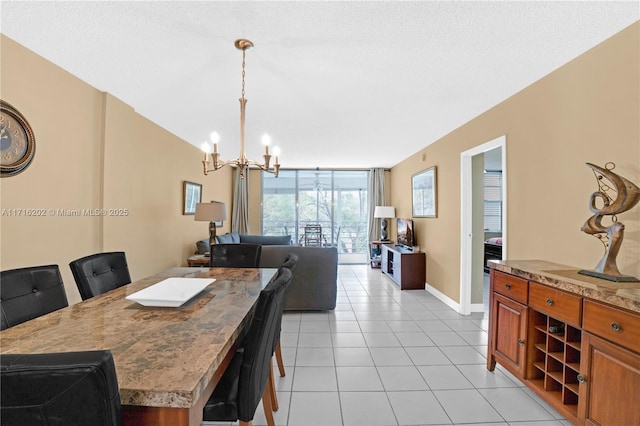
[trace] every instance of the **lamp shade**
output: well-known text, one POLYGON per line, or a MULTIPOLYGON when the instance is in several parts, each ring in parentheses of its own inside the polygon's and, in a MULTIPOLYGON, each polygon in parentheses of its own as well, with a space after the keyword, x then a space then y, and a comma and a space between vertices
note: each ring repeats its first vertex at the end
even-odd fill
POLYGON ((213 201, 209 203, 197 203, 196 208, 194 220, 199 221, 206 221, 213 222, 225 220, 227 219, 226 205, 221 202, 213 201))
MULTIPOLYGON (((394 218, 395 216, 395 208, 392 206, 376 206, 374 212, 374 218, 394 218)), ((197 212, 196 210, 196 214, 197 216, 197 212)))

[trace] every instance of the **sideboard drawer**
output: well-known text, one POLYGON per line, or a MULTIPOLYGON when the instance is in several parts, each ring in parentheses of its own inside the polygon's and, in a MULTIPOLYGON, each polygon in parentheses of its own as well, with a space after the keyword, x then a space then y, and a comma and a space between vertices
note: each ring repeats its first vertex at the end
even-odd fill
POLYGON ((498 271, 494 270, 494 291, 510 298, 524 304, 527 304, 528 287, 528 283, 526 280, 498 271))
POLYGON ((529 306, 535 310, 546 314, 558 320, 566 322, 580 328, 581 323, 582 303, 581 297, 547 286, 533 282, 529 282, 529 306))
POLYGON ((624 347, 640 353, 640 316, 623 310, 587 300, 584 300, 584 314, 583 329, 596 335, 613 342, 619 344, 624 347))

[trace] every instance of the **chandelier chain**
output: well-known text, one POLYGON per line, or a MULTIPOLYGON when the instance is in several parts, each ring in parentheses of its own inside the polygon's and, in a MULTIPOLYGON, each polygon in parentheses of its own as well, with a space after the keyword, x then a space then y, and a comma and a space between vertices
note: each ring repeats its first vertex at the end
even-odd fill
POLYGON ((245 60, 246 54, 246 50, 242 48, 242 85, 241 96, 243 100, 245 96, 245 67, 246 63, 245 60))

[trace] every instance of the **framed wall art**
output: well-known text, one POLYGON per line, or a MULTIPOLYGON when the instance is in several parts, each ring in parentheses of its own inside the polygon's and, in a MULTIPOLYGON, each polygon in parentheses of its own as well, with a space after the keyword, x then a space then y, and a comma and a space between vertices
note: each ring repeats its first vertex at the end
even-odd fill
POLYGON ((194 215, 196 210, 196 204, 201 202, 202 196, 202 186, 203 185, 187 181, 184 181, 183 186, 183 215, 194 215))
POLYGON ((417 173, 412 176, 412 213, 414 217, 437 217, 437 185, 436 166, 434 166, 421 172, 417 173))

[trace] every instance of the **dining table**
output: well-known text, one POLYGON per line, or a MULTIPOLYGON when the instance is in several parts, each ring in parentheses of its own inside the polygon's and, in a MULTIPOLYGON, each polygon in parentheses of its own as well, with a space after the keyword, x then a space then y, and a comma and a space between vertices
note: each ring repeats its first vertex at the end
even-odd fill
POLYGON ((222 268, 176 267, 7 329, 0 332, 0 350, 1 354, 18 353, 44 353, 101 350, 111 350, 114 359, 125 425, 201 425, 204 406, 237 349, 239 340, 251 319, 252 311, 260 292, 276 274, 277 268, 222 268), (167 279, 178 278, 210 278, 213 282, 183 305, 175 307, 144 306, 126 297, 167 279))

